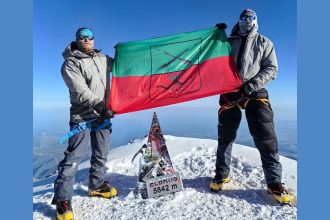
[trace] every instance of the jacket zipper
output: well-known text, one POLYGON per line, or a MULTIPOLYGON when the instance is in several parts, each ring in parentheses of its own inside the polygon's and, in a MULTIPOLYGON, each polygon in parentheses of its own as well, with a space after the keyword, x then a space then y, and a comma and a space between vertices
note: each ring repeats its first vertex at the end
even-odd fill
MULTIPOLYGON (((244 56, 246 51, 246 47, 249 40, 250 36, 252 32, 252 30, 248 35, 245 42, 243 52, 242 50, 242 54, 240 58, 241 64, 241 68, 244 69, 243 66, 244 66, 243 59, 244 56)), ((244 74, 242 74, 243 82, 244 80, 244 74)))
POLYGON ((95 56, 92 57, 93 62, 96 67, 99 74, 100 80, 102 84, 103 85, 105 90, 106 90, 106 86, 105 86, 103 81, 102 78, 100 71, 94 59, 95 56))
POLYGON ((94 64, 96 67, 100 75, 100 71, 94 59, 94 54, 92 58, 94 64))

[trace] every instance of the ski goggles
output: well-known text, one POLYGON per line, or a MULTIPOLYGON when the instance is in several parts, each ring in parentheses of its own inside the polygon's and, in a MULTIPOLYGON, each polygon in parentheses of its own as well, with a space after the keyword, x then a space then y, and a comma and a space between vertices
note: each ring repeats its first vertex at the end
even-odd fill
POLYGON ((94 40, 94 36, 93 36, 79 35, 78 39, 81 40, 85 40, 86 39, 90 40, 94 40))
POLYGON ((93 34, 90 29, 86 28, 82 29, 76 34, 76 39, 83 40, 87 39, 89 40, 93 40, 94 38, 93 34))
POLYGON ((247 21, 249 19, 251 21, 252 21, 256 19, 256 17, 251 15, 252 16, 242 16, 241 19, 243 21, 247 21))

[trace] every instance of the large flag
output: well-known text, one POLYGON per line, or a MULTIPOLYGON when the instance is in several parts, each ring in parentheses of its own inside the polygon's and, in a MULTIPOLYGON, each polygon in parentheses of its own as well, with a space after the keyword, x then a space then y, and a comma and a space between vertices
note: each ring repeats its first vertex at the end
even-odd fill
POLYGON ((168 105, 228 92, 237 91, 242 82, 236 70, 233 59, 230 55, 230 47, 224 30, 216 28, 210 28, 199 31, 184 33, 139 41, 120 43, 116 46, 116 51, 112 73, 112 77, 111 90, 108 102, 111 109, 118 113, 124 113, 168 105))

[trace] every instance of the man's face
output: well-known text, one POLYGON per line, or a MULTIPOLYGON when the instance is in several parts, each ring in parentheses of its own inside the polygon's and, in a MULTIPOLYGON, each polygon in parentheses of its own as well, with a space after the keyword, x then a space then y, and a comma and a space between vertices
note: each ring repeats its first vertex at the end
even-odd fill
POLYGON ((94 50, 94 37, 91 31, 81 31, 77 37, 77 40, 76 40, 78 48, 82 51, 85 52, 90 52, 94 50))
POLYGON ((246 21, 251 22, 256 19, 256 17, 252 15, 243 15, 243 17, 242 15, 240 19, 243 21, 246 21))

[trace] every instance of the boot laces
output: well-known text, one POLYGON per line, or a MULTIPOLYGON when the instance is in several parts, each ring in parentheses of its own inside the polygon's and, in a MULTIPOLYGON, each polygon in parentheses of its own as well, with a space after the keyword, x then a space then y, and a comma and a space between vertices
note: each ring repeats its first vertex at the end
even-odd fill
POLYGON ((57 204, 57 211, 61 214, 62 214, 68 211, 72 211, 71 204, 71 202, 69 201, 59 201, 57 204))
POLYGON ((68 201, 64 201, 62 204, 64 209, 67 211, 70 210, 70 205, 68 201))
POLYGON ((104 181, 100 188, 99 189, 100 192, 103 192, 110 191, 111 187, 108 181, 104 181))
POLYGON ((285 187, 284 188, 284 183, 280 183, 279 186, 281 194, 288 194, 288 193, 285 187))

